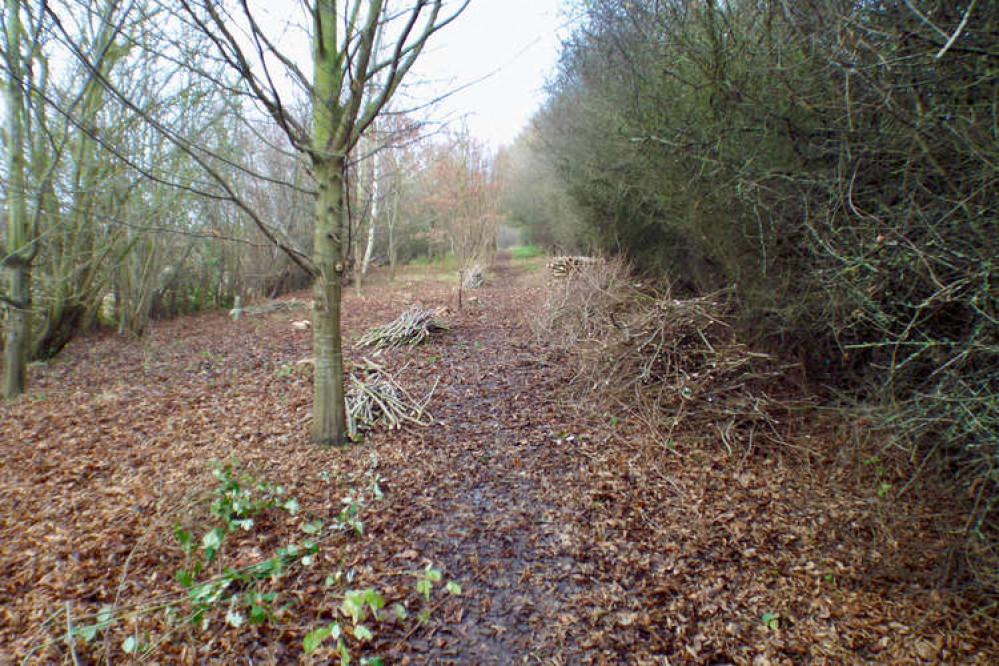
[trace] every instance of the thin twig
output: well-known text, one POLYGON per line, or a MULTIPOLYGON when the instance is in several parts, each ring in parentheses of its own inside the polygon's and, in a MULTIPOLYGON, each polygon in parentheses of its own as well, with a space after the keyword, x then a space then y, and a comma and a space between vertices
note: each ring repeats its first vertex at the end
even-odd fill
POLYGON ((75 639, 73 633, 71 610, 71 602, 67 600, 65 605, 66 611, 66 638, 72 660, 75 666, 79 666, 79 661, 75 649, 75 639))

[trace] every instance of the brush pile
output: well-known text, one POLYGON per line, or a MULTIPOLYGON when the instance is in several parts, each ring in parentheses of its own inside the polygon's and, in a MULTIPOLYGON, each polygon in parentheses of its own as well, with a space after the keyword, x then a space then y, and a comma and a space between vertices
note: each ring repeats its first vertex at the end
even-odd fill
POLYGON ((311 309, 312 305, 312 301, 306 301, 294 298, 289 299, 273 300, 257 305, 242 308, 242 312, 248 315, 258 315, 269 314, 277 312, 285 312, 302 309, 311 309))
POLYGON ((551 271, 554 277, 565 277, 577 271, 582 267, 603 264, 606 260, 599 257, 577 256, 559 256, 551 258, 546 264, 546 267, 551 271))
POLYGON ((420 344, 437 332, 449 329, 449 325, 440 318, 446 312, 445 308, 430 309, 425 310, 421 306, 414 304, 395 320, 389 323, 372 328, 357 341, 359 345, 380 348, 390 348, 407 344, 414 345, 420 344))
POLYGON ((675 299, 634 284, 621 262, 581 267, 549 291, 547 301, 538 320, 543 334, 573 358, 578 366, 576 380, 589 392, 598 391, 626 405, 635 406, 655 424, 667 427, 670 437, 679 425, 705 425, 714 430, 729 450, 740 439, 750 448, 757 437, 784 443, 783 430, 774 414, 789 407, 771 397, 772 390, 783 370, 770 355, 753 352, 737 341, 727 320, 723 293, 687 299, 675 299))
POLYGON ((426 409, 436 387, 436 382, 427 397, 422 401, 414 400, 382 366, 364 357, 361 367, 350 374, 346 400, 349 432, 352 438, 358 436, 360 432, 381 424, 393 429, 400 429, 404 423, 424 426, 432 424, 433 419, 426 409))
POLYGON ((464 289, 476 289, 482 286, 485 281, 485 272, 482 266, 478 265, 474 265, 469 270, 464 280, 463 285, 464 289))

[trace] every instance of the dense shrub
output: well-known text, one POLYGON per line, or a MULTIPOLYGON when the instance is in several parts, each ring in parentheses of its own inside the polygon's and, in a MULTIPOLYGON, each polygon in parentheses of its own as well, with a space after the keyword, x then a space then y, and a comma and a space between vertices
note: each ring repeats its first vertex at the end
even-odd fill
POLYGON ((999 404, 999 292, 996 259, 999 255, 999 145, 997 105, 999 6, 993 3, 922 0, 868 2, 824 0, 771 3, 604 0, 588 4, 579 29, 567 44, 549 102, 535 122, 548 158, 581 211, 587 233, 609 251, 621 251, 641 269, 670 276, 680 292, 705 293, 729 286, 734 292, 743 334, 801 361, 812 382, 877 407, 892 444, 912 458, 914 469, 931 467, 963 489, 971 513, 962 530, 976 550, 996 550, 995 504, 999 501, 999 404))

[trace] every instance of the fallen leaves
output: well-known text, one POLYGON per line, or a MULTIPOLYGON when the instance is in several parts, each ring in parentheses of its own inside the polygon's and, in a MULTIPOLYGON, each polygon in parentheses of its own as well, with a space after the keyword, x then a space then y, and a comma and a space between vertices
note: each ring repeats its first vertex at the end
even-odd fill
MULTIPOLYGON (((172 577, 185 560, 171 537, 172 524, 211 487, 208 460, 238 458, 257 476, 282 485, 301 502, 301 514, 332 521, 341 509, 342 490, 364 483, 374 453, 386 496, 365 519, 365 537, 340 542, 312 567, 282 581, 276 621, 258 628, 180 629, 163 614, 144 614, 126 627, 162 641, 153 657, 163 663, 295 662, 304 636, 330 618, 326 576, 354 576, 354 586, 380 588, 390 604, 407 602, 413 572, 432 564, 461 587, 461 596, 448 595, 425 626, 374 631, 372 650, 398 663, 518 661, 526 656, 550 663, 722 663, 995 662, 995 627, 989 619, 954 627, 969 603, 956 594, 934 590, 930 574, 947 554, 929 505, 895 503, 890 510, 909 516, 909 529, 892 543, 879 533, 879 506, 847 484, 835 484, 823 462, 806 466, 793 456, 730 456, 722 446, 693 446, 681 439, 672 450, 621 409, 612 420, 596 399, 578 403, 568 387, 571 371, 536 342, 522 305, 543 298, 542 278, 500 268, 475 309, 453 313, 451 334, 422 346, 391 349, 381 360, 410 395, 426 395, 440 376, 431 406, 436 424, 421 428, 374 429, 365 444, 342 450, 319 450, 308 443, 309 377, 309 332, 288 326, 301 302, 234 323, 221 312, 157 324, 138 342, 104 334, 77 341, 56 361, 34 371, 31 395, 0 409, 0 643, 11 657, 55 664, 69 657, 64 637, 67 600, 75 622, 85 622, 104 605, 126 614, 179 591, 172 577), (891 567, 896 554, 907 553, 913 575, 891 567)), ((394 317, 413 296, 391 287, 369 287, 364 297, 346 296, 345 318, 348 335, 394 317)), ((233 560, 248 564, 297 532, 277 522, 257 527, 258 538, 234 544, 233 560)), ((419 298, 442 306, 450 300, 452 284, 421 281, 419 298)), ((79 647, 80 660, 103 661, 105 647, 79 647)), ((120 662, 121 632, 105 648, 120 662)))

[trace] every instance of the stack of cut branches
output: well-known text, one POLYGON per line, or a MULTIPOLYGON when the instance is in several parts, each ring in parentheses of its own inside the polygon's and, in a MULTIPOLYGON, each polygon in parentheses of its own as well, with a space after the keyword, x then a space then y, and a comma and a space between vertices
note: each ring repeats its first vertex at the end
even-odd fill
POLYGON ((552 271, 553 276, 558 277, 565 277, 585 266, 597 265, 606 263, 605 259, 599 257, 577 256, 560 256, 551 258, 546 264, 547 268, 552 271))
POLYGON ((436 388, 437 382, 423 401, 414 400, 381 365, 364 358, 361 367, 350 374, 346 401, 349 433, 354 438, 363 430, 367 430, 378 424, 386 425, 391 429, 398 429, 405 423, 424 426, 432 423, 433 419, 426 409, 436 388))
POLYGON ((432 336, 435 332, 449 329, 449 325, 440 318, 445 311, 444 307, 426 311, 421 306, 414 304, 395 320, 389 323, 372 328, 358 340, 358 345, 371 346, 378 348, 389 348, 406 344, 416 345, 421 343, 432 336))
POLYGON ((470 268, 464 280, 463 286, 467 289, 475 289, 481 287, 485 281, 485 272, 482 266, 476 265, 470 268))
POLYGON ((728 449, 736 439, 746 439, 751 447, 755 437, 786 443, 775 413, 785 411, 790 405, 773 397, 777 377, 787 370, 768 355, 752 351, 738 341, 726 318, 723 293, 682 300, 651 292, 626 279, 626 268, 609 264, 605 267, 593 267, 598 275, 585 273, 569 276, 570 284, 551 290, 545 314, 537 319, 548 326, 547 336, 566 351, 575 354, 578 362, 577 378, 590 391, 598 389, 627 404, 637 406, 673 430, 681 424, 712 427, 728 449))
POLYGON ((271 301, 261 304, 247 307, 242 309, 242 312, 248 315, 255 315, 268 314, 276 312, 289 311, 300 309, 312 308, 311 302, 293 298, 292 299, 276 300, 271 301))

